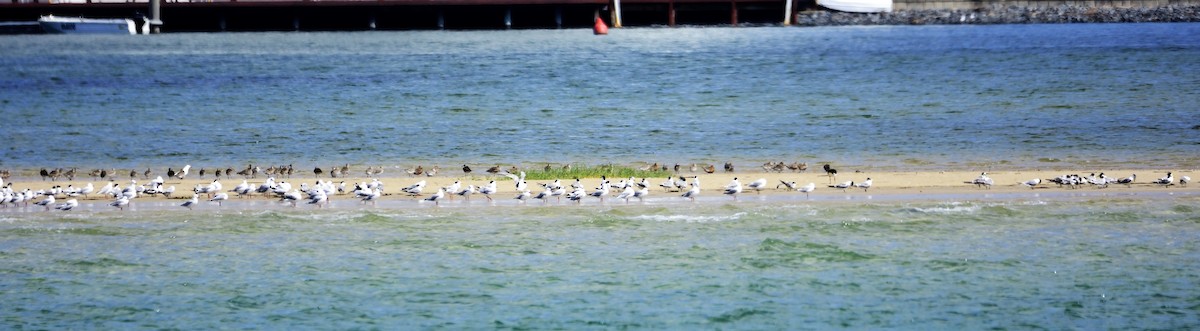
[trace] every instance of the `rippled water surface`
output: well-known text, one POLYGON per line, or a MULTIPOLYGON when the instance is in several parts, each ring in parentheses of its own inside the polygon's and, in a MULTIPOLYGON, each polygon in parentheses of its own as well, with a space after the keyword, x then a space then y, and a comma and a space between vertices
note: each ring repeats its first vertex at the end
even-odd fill
POLYGON ((1065 165, 1195 167, 1200 149, 1200 78, 1200 24, 1112 24, 879 27, 624 29, 601 38, 585 30, 318 33, 170 34, 142 37, 0 36, 0 129, 7 139, 0 149, 0 167, 142 167, 184 163, 221 168, 249 163, 280 164, 356 164, 578 162, 754 162, 792 160, 893 168, 959 168, 984 164, 1016 167, 1065 165))
POLYGON ((215 212, 145 211, 132 218, 122 213, 36 214, 0 219, 0 315, 7 326, 34 329, 194 328, 259 328, 264 326, 339 329, 405 326, 414 328, 653 329, 935 328, 1182 329, 1198 327, 1200 248, 1196 243, 1200 214, 1195 197, 1150 199, 1050 200, 792 204, 707 204, 696 208, 642 207, 511 207, 440 209, 215 212))

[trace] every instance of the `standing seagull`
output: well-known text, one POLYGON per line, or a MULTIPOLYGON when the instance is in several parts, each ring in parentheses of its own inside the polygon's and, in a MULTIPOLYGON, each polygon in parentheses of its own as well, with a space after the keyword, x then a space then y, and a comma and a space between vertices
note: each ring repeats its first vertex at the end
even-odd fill
POLYGON ((700 193, 700 186, 696 183, 691 183, 691 188, 680 196, 691 199, 693 201, 695 201, 695 199, 700 193))
POLYGON ((59 210, 66 211, 70 210, 78 206, 79 202, 75 199, 70 199, 61 204, 54 207, 59 210))
POLYGON ((1018 184, 1026 186, 1032 189, 1034 188, 1041 183, 1042 180, 1039 178, 1035 178, 1033 179, 1019 183, 1018 184))
POLYGON ((742 192, 743 188, 741 184, 736 177, 731 181, 731 182, 725 189, 723 193, 727 195, 732 195, 736 201, 737 199, 737 194, 740 194, 742 192))
POLYGON ((212 197, 209 201, 212 202, 217 202, 219 207, 220 205, 221 207, 223 201, 228 199, 228 195, 226 193, 222 192, 218 193, 212 197))
POLYGON ((46 208, 47 212, 51 206, 55 203, 55 195, 51 194, 47 194, 45 199, 35 203, 37 205, 43 206, 46 208))
POLYGON ((425 201, 430 201, 435 203, 435 205, 439 205, 439 201, 444 197, 446 192, 443 188, 439 188, 437 192, 430 196, 422 200, 425 201))
POLYGON ((764 189, 767 184, 767 180, 765 178, 761 178, 759 179, 754 181, 749 184, 748 183, 748 187, 752 189, 757 193, 758 193, 763 189, 764 189))
POLYGON ((116 207, 119 209, 123 211, 123 208, 128 205, 129 205, 130 201, 128 197, 124 196, 120 196, 113 202, 108 205, 116 207))
POLYGON ((814 185, 816 184, 811 182, 806 185, 799 188, 797 190, 806 194, 806 198, 810 199, 810 193, 815 190, 816 186, 814 185))
POLYGON ((198 204, 198 200, 199 194, 194 193, 192 198, 187 201, 180 205, 187 208, 191 211, 195 205, 198 204))
POLYGON ((494 200, 489 195, 497 192, 497 186, 496 181, 492 180, 485 186, 479 188, 479 193, 484 195, 490 201, 494 200))

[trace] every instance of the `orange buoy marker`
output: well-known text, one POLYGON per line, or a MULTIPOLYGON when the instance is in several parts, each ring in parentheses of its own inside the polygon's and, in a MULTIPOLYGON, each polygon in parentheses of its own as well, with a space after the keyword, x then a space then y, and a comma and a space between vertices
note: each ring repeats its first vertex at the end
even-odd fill
POLYGON ((608 31, 608 27, 601 18, 596 18, 594 28, 593 26, 594 35, 607 35, 608 31))

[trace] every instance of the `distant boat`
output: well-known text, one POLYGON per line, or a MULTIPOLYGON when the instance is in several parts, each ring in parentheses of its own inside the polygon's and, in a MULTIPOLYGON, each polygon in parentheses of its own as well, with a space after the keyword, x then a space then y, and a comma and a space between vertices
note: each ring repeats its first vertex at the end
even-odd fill
POLYGON ((133 19, 98 19, 75 17, 58 17, 50 15, 40 17, 38 22, 46 33, 59 34, 138 34, 133 19))
POLYGON ((824 7, 840 11, 848 12, 863 13, 891 12, 893 7, 893 0, 816 0, 817 4, 824 7))

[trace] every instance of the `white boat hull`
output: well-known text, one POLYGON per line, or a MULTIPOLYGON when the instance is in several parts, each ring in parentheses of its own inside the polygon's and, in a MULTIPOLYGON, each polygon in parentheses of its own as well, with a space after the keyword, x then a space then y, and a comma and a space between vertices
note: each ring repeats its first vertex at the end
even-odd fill
POLYGON ((137 33, 134 21, 130 19, 96 19, 69 17, 43 16, 38 21, 44 31, 48 33, 57 34, 135 34, 137 33))
POLYGON ((866 13, 891 12, 893 8, 893 0, 817 0, 817 4, 830 9, 847 12, 866 13))

